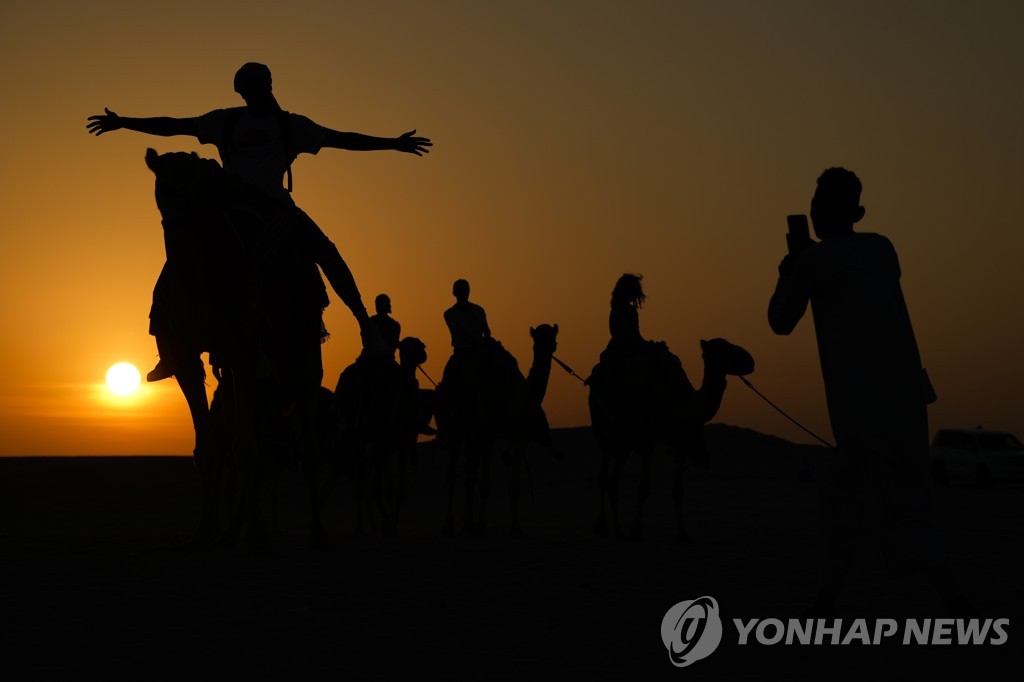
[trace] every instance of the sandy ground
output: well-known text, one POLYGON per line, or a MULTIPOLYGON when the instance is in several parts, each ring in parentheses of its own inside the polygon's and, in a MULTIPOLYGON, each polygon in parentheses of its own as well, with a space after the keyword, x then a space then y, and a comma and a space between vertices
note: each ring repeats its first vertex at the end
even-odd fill
MULTIPOLYGON (((671 515, 671 465, 664 455, 657 457, 642 542, 602 540, 595 536, 597 453, 586 429, 554 432, 561 459, 531 448, 522 508, 525 538, 506 533, 509 515, 503 468, 496 464, 487 538, 441 537, 446 452, 423 444, 399 537, 353 536, 351 491, 342 479, 327 512, 334 547, 328 552, 309 550, 305 543, 307 499, 300 475, 288 473, 282 492, 281 525, 273 556, 253 556, 232 547, 198 555, 182 550, 198 520, 198 477, 190 458, 16 458, 0 460, 0 660, 13 679, 66 679, 74 673, 129 674, 135 679, 253 673, 276 678, 366 679, 419 676, 441 679, 783 679, 908 674, 925 679, 957 679, 966 674, 990 676, 1024 661, 1024 634, 1016 631, 1024 610, 1024 486, 1009 483, 986 491, 964 481, 934 492, 934 515, 951 571, 961 580, 982 617, 1011 619, 1003 646, 738 646, 731 618, 798 618, 814 593, 816 495, 825 452, 714 424, 709 430, 714 466, 688 473, 685 509, 694 543, 676 545, 671 515), (717 598, 726 627, 722 643, 710 657, 684 669, 673 667, 659 635, 662 617, 672 604, 704 595, 717 598)), ((929 588, 888 576, 877 553, 866 551, 838 608, 841 618, 946 618, 945 608, 929 588)), ((623 503, 631 518, 637 473, 631 466, 623 485, 623 503)))

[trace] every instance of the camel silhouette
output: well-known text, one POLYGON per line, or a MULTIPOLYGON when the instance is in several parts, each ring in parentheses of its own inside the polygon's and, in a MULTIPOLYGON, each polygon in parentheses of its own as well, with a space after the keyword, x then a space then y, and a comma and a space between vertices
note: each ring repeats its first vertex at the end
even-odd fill
POLYGON ((683 473, 689 461, 704 468, 709 464, 702 426, 716 415, 724 395, 727 374, 746 374, 753 371, 753 360, 746 351, 720 338, 701 342, 704 364, 702 387, 694 390, 678 357, 669 351, 666 343, 645 341, 645 347, 633 356, 613 362, 607 358, 596 365, 586 382, 590 388, 588 400, 593 432, 601 455, 599 478, 599 510, 596 533, 604 538, 609 534, 608 512, 615 536, 620 539, 625 537, 620 521, 618 494, 621 475, 630 454, 637 453, 642 460, 636 511, 629 537, 638 541, 642 536, 642 514, 649 494, 653 452, 658 444, 663 446, 673 460, 673 502, 677 543, 689 539, 682 517, 683 473))
MULTIPOLYGON (((150 331, 156 338, 161 364, 176 378, 188 404, 196 434, 195 456, 202 483, 202 511, 197 543, 211 543, 220 536, 225 470, 230 466, 238 481, 246 542, 258 549, 269 549, 274 483, 272 440, 262 438, 258 424, 289 422, 312 487, 319 468, 315 439, 301 436, 314 428, 316 391, 322 375, 319 344, 323 337, 322 311, 330 300, 308 244, 320 231, 303 220, 301 212, 226 174, 217 162, 186 153, 158 154, 150 148, 145 161, 156 176, 156 202, 162 216, 167 259, 155 289, 150 331), (229 404, 230 446, 215 447, 204 385, 205 373, 200 354, 208 350, 216 372, 230 377, 229 404)), ((311 495, 313 540, 324 535, 315 495, 311 495)))
POLYGON ((455 533, 454 503, 459 461, 465 465, 466 513, 464 531, 471 536, 483 535, 485 528, 485 512, 490 486, 490 458, 496 442, 503 441, 508 444, 505 458, 510 470, 509 488, 512 533, 521 534, 518 506, 521 489, 521 467, 527 444, 531 440, 550 446, 550 433, 542 405, 550 376, 552 357, 557 347, 558 325, 543 324, 529 330, 533 341, 533 361, 527 376, 523 376, 514 357, 497 341, 489 340, 461 363, 454 388, 440 384, 439 418, 443 416, 448 434, 446 438, 450 454, 448 473, 448 501, 443 533, 449 537, 455 533))
POLYGON ((424 432, 432 414, 433 391, 419 388, 415 370, 427 360, 426 347, 417 337, 405 337, 398 345, 399 359, 361 356, 341 373, 333 397, 332 466, 329 481, 331 485, 342 472, 348 471, 352 478, 356 512, 356 535, 365 534, 364 512, 373 512, 379 516, 383 532, 390 535, 397 534, 400 509, 407 496, 407 466, 415 460, 418 434, 424 432))

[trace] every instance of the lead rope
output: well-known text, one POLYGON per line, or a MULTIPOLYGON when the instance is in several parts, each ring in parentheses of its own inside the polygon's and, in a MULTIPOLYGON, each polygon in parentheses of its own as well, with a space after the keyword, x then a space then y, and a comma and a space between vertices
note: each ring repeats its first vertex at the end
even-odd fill
POLYGON ((749 388, 777 411, 802 430, 829 448, 835 449, 835 446, 820 437, 805 427, 776 405, 759 391, 742 375, 737 377, 749 388))
POLYGON ((417 369, 421 372, 434 387, 436 389, 438 388, 438 384, 432 379, 422 367, 421 365, 417 365, 417 369))
POLYGON ((553 355, 552 354, 552 359, 569 374, 574 377, 581 381, 586 387, 587 381, 574 372, 568 365, 553 355))

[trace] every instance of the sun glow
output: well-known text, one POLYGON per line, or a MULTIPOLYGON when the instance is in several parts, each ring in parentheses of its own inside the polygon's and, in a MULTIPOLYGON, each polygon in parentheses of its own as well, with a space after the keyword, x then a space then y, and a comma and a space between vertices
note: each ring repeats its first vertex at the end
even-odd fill
POLYGON ((127 396, 136 392, 140 386, 141 380, 140 374, 136 367, 129 363, 125 362, 121 362, 111 366, 106 375, 106 382, 110 391, 121 396, 127 396))

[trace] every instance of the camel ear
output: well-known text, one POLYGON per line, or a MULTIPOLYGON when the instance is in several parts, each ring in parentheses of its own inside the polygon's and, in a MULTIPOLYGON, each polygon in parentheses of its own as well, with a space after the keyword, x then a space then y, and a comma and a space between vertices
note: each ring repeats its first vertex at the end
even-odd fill
POLYGON ((159 156, 155 150, 149 147, 146 152, 145 158, 147 166, 155 173, 157 172, 157 164, 159 156))
POLYGON ((559 334, 558 333, 558 327, 557 323, 553 325, 553 330, 555 335, 559 334))
POLYGON ((535 338, 536 330, 534 327, 530 327, 530 334, 532 338, 535 338))

